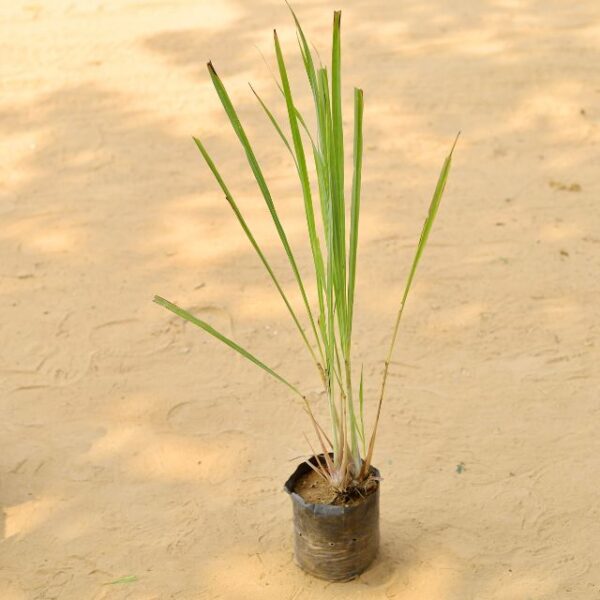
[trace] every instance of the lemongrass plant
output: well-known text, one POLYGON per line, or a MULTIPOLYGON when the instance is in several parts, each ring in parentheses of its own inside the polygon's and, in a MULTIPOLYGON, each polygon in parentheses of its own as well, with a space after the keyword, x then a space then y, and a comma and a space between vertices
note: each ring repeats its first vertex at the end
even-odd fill
POLYGON ((363 382, 362 370, 357 385, 352 359, 352 342, 357 266, 363 148, 363 90, 354 88, 353 167, 349 207, 345 190, 344 139, 342 119, 340 11, 334 13, 331 70, 317 63, 297 17, 290 7, 295 24, 300 52, 313 99, 316 118, 316 134, 311 132, 295 104, 278 34, 274 31, 274 44, 279 76, 278 87, 285 101, 291 141, 273 114, 251 86, 263 110, 292 157, 300 181, 316 284, 316 299, 309 298, 303 278, 261 167, 226 89, 211 62, 207 64, 210 77, 227 116, 245 152, 248 163, 264 199, 298 286, 308 327, 290 302, 268 260, 247 223, 238 204, 206 148, 199 138, 194 140, 250 243, 260 259, 283 301, 315 366, 327 396, 330 415, 330 436, 316 419, 308 398, 299 388, 244 348, 186 310, 156 295, 154 301, 215 337, 278 380, 300 397, 312 423, 322 452, 315 465, 309 464, 341 495, 367 485, 390 365, 404 308, 414 277, 438 210, 450 168, 454 144, 443 164, 407 279, 393 328, 390 345, 384 362, 382 380, 373 427, 369 436, 365 433, 363 382), (313 157, 320 214, 320 227, 317 221, 306 153, 313 157))

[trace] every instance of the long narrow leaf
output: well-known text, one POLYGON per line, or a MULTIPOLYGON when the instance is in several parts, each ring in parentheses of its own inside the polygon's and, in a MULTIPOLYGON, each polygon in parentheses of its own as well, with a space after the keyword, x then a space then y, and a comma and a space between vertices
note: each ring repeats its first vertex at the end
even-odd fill
POLYGON ((332 195, 333 217, 332 221, 334 237, 334 286, 336 301, 336 310, 341 344, 343 349, 347 348, 346 273, 346 248, 344 182, 344 152, 341 89, 341 12, 337 10, 334 14, 332 52, 331 111, 331 141, 329 155, 331 166, 332 195))
POLYGON ((442 167, 424 224, 416 251, 405 287, 396 321, 387 359, 388 363, 391 359, 396 340, 400 322, 408 295, 410 291, 416 271, 429 237, 430 232, 436 217, 446 184, 451 165, 452 155, 460 134, 459 132, 456 137, 449 154, 446 158, 442 167))
POLYGON ((451 165, 453 152, 460 134, 460 131, 455 140, 451 149, 443 164, 422 230, 416 251, 406 283, 399 310, 396 319, 389 349, 384 365, 384 370, 381 389, 374 426, 371 436, 367 455, 363 467, 363 475, 367 474, 371 462, 384 395, 389 368, 397 337, 399 326, 410 289, 420 260, 425 247, 443 195, 451 165))
POLYGON ((249 86, 255 96, 281 139, 292 157, 297 169, 298 169, 298 164, 296 158, 288 140, 281 128, 278 122, 273 114, 251 84, 249 86))
POLYGON ((330 230, 332 216, 331 209, 331 175, 330 173, 331 165, 328 159, 330 152, 329 147, 331 143, 330 137, 331 123, 331 117, 329 99, 329 84, 326 68, 320 68, 317 74, 319 99, 318 103, 319 121, 319 135, 321 166, 317 170, 319 175, 321 210, 328 255, 331 255, 332 249, 332 233, 330 230))
POLYGON ((356 269, 361 190, 362 159, 363 153, 363 135, 362 131, 363 113, 364 104, 363 99, 363 91, 355 87, 354 102, 354 164, 352 190, 351 219, 349 247, 348 288, 348 336, 347 343, 350 344, 352 330, 356 274, 356 269))
MULTIPOLYGON (((278 121, 262 99, 254 89, 251 84, 250 87, 260 104, 269 119, 292 157, 298 174, 301 180, 303 176, 297 159, 291 146, 278 121)), ((319 315, 318 324, 324 346, 327 347, 327 333, 325 328, 324 309, 324 297, 323 293, 324 285, 324 271, 322 255, 321 253, 320 267, 321 271, 320 279, 321 283, 319 286, 319 276, 317 279, 319 307, 319 315)), ((315 161, 317 165, 317 172, 321 173, 321 160, 316 147, 311 138, 311 144, 315 161)), ((302 122, 304 128, 308 132, 306 126, 301 119, 300 113, 296 110, 297 119, 302 122)), ((319 174, 319 187, 321 187, 321 178, 319 174)), ((319 247, 319 254, 321 252, 319 247)))
POLYGON ((343 160, 344 154, 342 111, 341 91, 341 11, 334 12, 332 56, 332 91, 331 95, 332 109, 332 118, 334 139, 333 141, 336 148, 335 157, 343 159, 337 162, 338 176, 341 194, 343 195, 344 185, 344 165, 343 160))
POLYGON ((322 359, 324 359, 321 341, 316 327, 314 318, 302 279, 293 253, 286 234, 280 220, 267 184, 257 159, 235 109, 223 84, 211 62, 208 62, 208 68, 213 84, 233 128, 245 152, 250 167, 268 208, 289 261, 301 294, 318 347, 322 359))
POLYGON ((303 195, 306 219, 311 249, 315 270, 320 312, 320 320, 322 321, 324 313, 324 299, 325 273, 319 238, 316 229, 312 197, 304 150, 298 124, 297 116, 282 51, 276 31, 274 31, 274 40, 278 66, 288 112, 288 117, 297 163, 299 177, 303 195))
POLYGON ((208 152, 200 140, 194 136, 194 141, 199 150, 212 173, 223 192, 227 201, 235 215, 243 230, 267 271, 286 306, 304 342, 319 370, 321 373, 321 368, 312 346, 310 343, 302 326, 271 266, 251 231, 229 189, 208 152))
POLYGON ((154 296, 154 302, 166 308, 180 317, 202 329, 237 352, 245 358, 259 367, 292 390, 305 401, 305 396, 292 384, 248 351, 226 336, 215 329, 206 322, 192 315, 192 314, 167 300, 159 296, 154 296))
MULTIPOLYGON (((298 17, 287 0, 285 0, 295 22, 299 46, 309 84, 312 92, 316 116, 319 147, 316 146, 300 114, 299 119, 304 129, 308 133, 311 140, 317 178, 323 227, 326 241, 328 241, 330 221, 328 211, 329 201, 329 166, 326 157, 327 152, 326 147, 326 110, 324 102, 325 97, 321 91, 322 80, 321 74, 316 71, 312 53, 298 17)), ((325 320, 321 317, 322 336, 325 341, 327 337, 325 320)), ((329 244, 327 248, 329 253, 329 244)))
MULTIPOLYGON (((286 3, 291 13, 296 25, 298 40, 301 53, 308 79, 313 95, 316 109, 318 104, 318 85, 317 74, 309 45, 299 20, 290 4, 286 1, 286 3)), ((317 113, 317 119, 319 116, 317 113)))
POLYGON ((359 397, 360 431, 360 435, 363 446, 363 451, 366 455, 366 447, 364 419, 364 400, 363 377, 363 368, 361 367, 360 383, 359 388, 359 397))

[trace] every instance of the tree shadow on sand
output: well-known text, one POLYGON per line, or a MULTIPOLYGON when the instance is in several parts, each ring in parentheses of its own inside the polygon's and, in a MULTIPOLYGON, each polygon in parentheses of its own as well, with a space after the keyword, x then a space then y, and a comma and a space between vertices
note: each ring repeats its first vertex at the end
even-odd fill
MULTIPOLYGON (((164 292, 233 334, 297 381, 310 380, 310 361, 300 358, 292 330, 250 248, 237 243, 237 226, 188 137, 174 133, 169 119, 139 108, 126 94, 93 83, 66 87, 0 115, 0 131, 10 135, 36 130, 38 142, 21 166, 26 175, 8 197, 0 243, 5 284, 0 295, 9 313, 2 333, 20 343, 2 349, 0 368, 4 379, 0 432, 8 449, 1 458, 0 506, 15 512, 14 530, 0 545, 3 566, 16 574, 25 593, 80 597, 82 588, 107 598, 103 584, 125 574, 139 577, 134 597, 181 597, 232 592, 231 598, 261 598, 270 584, 283 597, 305 589, 316 597, 372 597, 373 593, 419 598, 460 598, 475 590, 482 597, 540 580, 538 598, 556 597, 571 571, 544 574, 539 553, 559 564, 560 554, 548 544, 562 530, 538 484, 563 472, 545 451, 552 444, 565 444, 586 464, 573 431, 551 427, 573 410, 593 410, 592 397, 565 406, 564 380, 573 394, 586 386, 592 355, 549 363, 562 355, 554 335, 589 337, 590 308, 572 295, 587 267, 559 254, 566 242, 584 256, 586 222, 566 200, 592 207, 593 163, 581 142, 594 133, 584 114, 570 115, 582 72, 575 69, 575 54, 590 51, 585 25, 561 31, 559 14, 544 22, 534 1, 512 10, 495 1, 469 15, 457 4, 441 12, 429 5, 380 3, 351 7, 344 15, 346 82, 367 81, 365 197, 369 201, 362 237, 357 338, 366 340, 357 355, 365 360, 369 396, 376 394, 381 351, 439 164, 458 127, 465 137, 448 191, 454 200, 435 234, 407 327, 378 451, 384 476, 381 556, 369 571, 348 586, 326 585, 293 569, 288 501, 279 488, 303 451, 301 413, 278 386, 236 358, 224 362, 222 348, 150 304, 153 292, 164 292), (477 365, 483 379, 504 375, 498 390, 483 390, 469 378, 468 365, 477 365), (548 181, 567 178, 577 172, 583 191, 570 194, 548 186, 548 181), (569 40, 564 53, 550 64, 543 48, 557 35, 569 40), (539 547, 523 549, 515 530, 542 535, 539 547), (516 303, 525 315, 544 315, 534 324, 505 315, 516 303), (519 283, 536 267, 530 298, 521 298, 519 283), (523 390, 522 363, 540 382, 523 390), (29 557, 32 548, 47 547, 45 559, 29 557), (498 456, 521 469, 511 475, 498 456), (465 459, 468 470, 459 475, 453 467, 465 459), (27 527, 28 509, 39 516, 27 527)), ((218 58, 227 81, 239 79, 261 61, 251 44, 269 42, 268 3, 240 4, 239 19, 216 36, 194 27, 150 35, 138 42, 152 60, 163 61, 189 79, 193 97, 207 58, 218 58)), ((252 135, 266 143, 265 160, 303 270, 309 272, 299 191, 275 138, 264 137, 265 122, 250 94, 238 99, 252 135)), ((213 132, 208 136, 249 213, 257 220, 265 215, 230 133, 213 132)), ((319 4, 307 8, 306 26, 328 45, 328 24, 319 4)), ((287 273, 285 260, 265 227, 266 246, 278 271, 287 273)), ((301 64, 296 60, 290 67, 299 82, 301 64)), ((585 557, 568 563, 585 571, 585 557)), ((264 97, 278 101, 273 89, 264 97)))

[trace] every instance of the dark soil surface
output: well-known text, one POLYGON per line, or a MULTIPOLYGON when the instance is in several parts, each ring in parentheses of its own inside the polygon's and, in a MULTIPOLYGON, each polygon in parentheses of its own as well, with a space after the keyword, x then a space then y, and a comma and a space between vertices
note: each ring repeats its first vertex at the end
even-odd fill
POLYGON ((358 486, 352 488, 343 494, 339 493, 330 486, 322 477, 312 470, 299 479, 294 489, 306 502, 316 504, 322 504, 352 506, 358 505, 369 495, 376 491, 379 484, 376 479, 370 478, 358 486))

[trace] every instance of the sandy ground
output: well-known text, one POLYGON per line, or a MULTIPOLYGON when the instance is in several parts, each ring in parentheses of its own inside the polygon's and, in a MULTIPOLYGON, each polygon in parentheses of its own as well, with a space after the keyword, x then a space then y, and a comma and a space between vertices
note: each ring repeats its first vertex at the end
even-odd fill
MULTIPOLYGON (((284 388, 150 301, 155 292, 177 301, 235 337, 312 394, 319 386, 284 308, 194 148, 190 135, 202 133, 286 285, 294 284, 244 160, 211 87, 204 63, 212 58, 238 104, 265 169, 304 272, 310 272, 301 198, 291 163, 245 85, 250 79, 273 105, 280 100, 255 46, 271 57, 271 28, 278 27, 288 53, 300 106, 309 107, 288 13, 277 0, 27 0, 1 3, 0 186, 1 329, 0 360, 0 599, 261 599, 535 600, 600 598, 599 418, 600 167, 600 6, 596 0, 461 0, 342 2, 346 98, 350 108, 352 84, 365 87, 366 148, 356 356, 365 363, 366 389, 372 407, 393 315, 439 166, 458 128, 462 135, 444 205, 406 314, 375 461, 383 473, 381 556, 370 570, 353 583, 330 585, 302 574, 292 562, 290 504, 281 486, 307 448, 302 436, 311 426, 284 388), (124 575, 137 581, 106 586, 124 575)), ((326 56, 333 3, 314 0, 296 3, 307 31, 326 56)))

